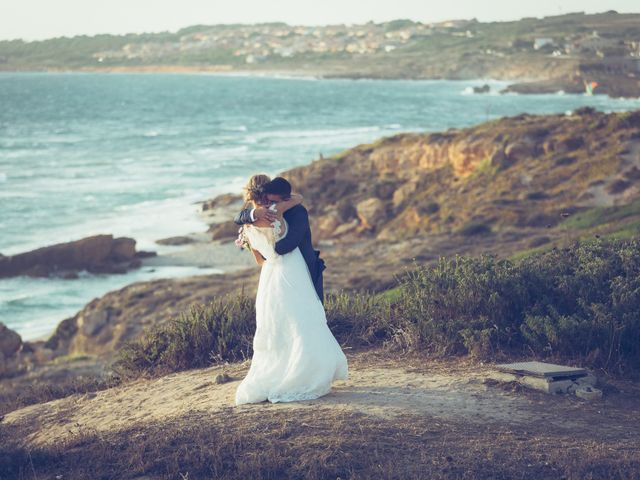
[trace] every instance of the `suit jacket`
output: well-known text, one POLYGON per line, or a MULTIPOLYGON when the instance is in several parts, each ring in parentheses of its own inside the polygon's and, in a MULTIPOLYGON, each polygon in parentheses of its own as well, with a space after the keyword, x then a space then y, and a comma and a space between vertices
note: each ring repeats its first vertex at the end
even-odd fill
MULTIPOLYGON (((276 253, 283 255, 292 251, 298 247, 308 267, 314 287, 320 300, 324 302, 323 279, 323 272, 326 267, 323 260, 320 257, 320 252, 313 249, 312 242, 312 238, 307 209, 302 205, 298 205, 286 211, 283 215, 288 225, 288 231, 286 236, 281 240, 276 243, 275 248, 276 253)), ((251 209, 244 209, 234 219, 235 223, 240 224, 252 223, 250 215, 251 209)))

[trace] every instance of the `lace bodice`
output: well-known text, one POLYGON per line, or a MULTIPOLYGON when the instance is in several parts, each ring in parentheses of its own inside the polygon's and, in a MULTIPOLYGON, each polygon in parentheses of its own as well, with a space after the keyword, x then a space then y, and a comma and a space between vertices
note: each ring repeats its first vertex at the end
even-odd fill
POLYGON ((253 249, 257 250, 264 258, 268 260, 277 256, 275 249, 275 243, 285 237, 289 227, 283 218, 282 223, 278 219, 274 222, 272 227, 258 227, 251 225, 246 226, 246 235, 253 249))

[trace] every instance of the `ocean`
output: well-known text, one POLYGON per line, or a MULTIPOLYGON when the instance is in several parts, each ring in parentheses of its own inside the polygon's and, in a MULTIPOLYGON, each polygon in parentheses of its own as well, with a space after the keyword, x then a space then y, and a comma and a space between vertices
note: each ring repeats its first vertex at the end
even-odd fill
MULTIPOLYGON (((138 249, 164 252, 178 247, 158 246, 156 239, 206 230, 207 226, 199 219, 197 202, 230 191, 238 191, 251 174, 261 172, 273 174, 384 136, 411 131, 436 131, 469 126, 491 119, 523 113, 563 113, 588 105, 607 112, 640 109, 640 100, 564 94, 534 95, 496 94, 508 84, 497 81, 420 81, 328 80, 264 76, 189 74, 12 73, 0 73, 0 253, 8 255, 101 233, 135 237, 138 249), (471 88, 488 82, 493 94, 474 95, 471 88)), ((136 281, 207 273, 201 269, 182 267, 157 267, 120 275, 84 275, 78 280, 20 278, 0 279, 0 320, 28 340, 47 336, 60 321, 74 314, 93 298, 136 281)))

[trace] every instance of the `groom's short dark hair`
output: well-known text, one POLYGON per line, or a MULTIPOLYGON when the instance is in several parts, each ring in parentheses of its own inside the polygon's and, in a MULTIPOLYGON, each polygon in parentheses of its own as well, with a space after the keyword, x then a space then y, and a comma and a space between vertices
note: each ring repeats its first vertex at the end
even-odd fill
POLYGON ((290 183, 286 179, 282 177, 276 177, 264 185, 263 188, 265 194, 279 195, 285 199, 289 198, 291 195, 292 188, 290 183))

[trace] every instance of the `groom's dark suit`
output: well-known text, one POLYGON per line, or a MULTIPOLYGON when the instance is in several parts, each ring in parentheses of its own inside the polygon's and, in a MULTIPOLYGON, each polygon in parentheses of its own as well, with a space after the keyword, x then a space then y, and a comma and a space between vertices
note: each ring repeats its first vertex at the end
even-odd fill
MULTIPOLYGON (((284 238, 276 243, 275 248, 276 253, 283 255, 292 251, 298 246, 307 265, 316 291, 320 300, 324 302, 323 283, 323 270, 326 268, 324 262, 320 257, 320 252, 313 249, 311 231, 308 217, 308 213, 305 207, 301 205, 297 205, 285 212, 283 216, 288 225, 288 233, 284 238)), ((233 221, 239 225, 251 223, 251 209, 245 209, 240 212, 233 221)))

